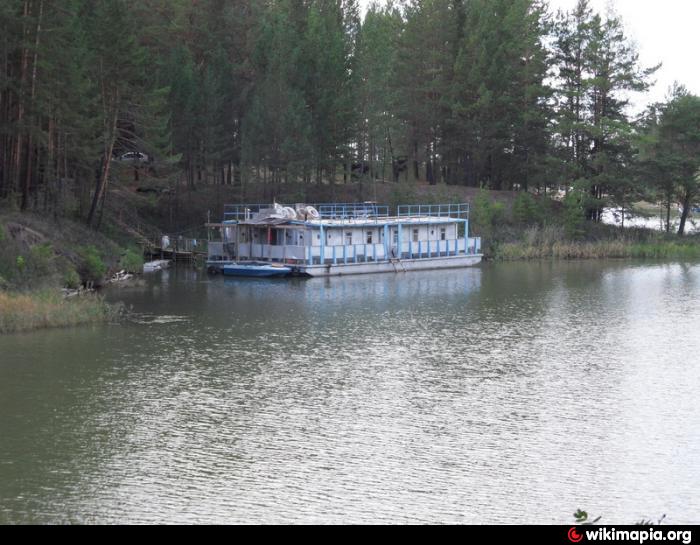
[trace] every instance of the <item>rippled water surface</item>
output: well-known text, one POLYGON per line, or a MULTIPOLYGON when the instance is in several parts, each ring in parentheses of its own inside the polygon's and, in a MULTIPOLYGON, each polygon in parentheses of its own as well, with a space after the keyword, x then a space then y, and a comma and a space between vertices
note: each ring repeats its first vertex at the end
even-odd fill
POLYGON ((166 271, 147 278, 145 286, 116 290, 109 295, 133 305, 134 316, 127 323, 0 337, 0 523, 129 522, 345 522, 568 523, 579 506, 612 522, 633 522, 667 513, 670 523, 699 523, 700 519, 700 265, 689 264, 593 263, 500 264, 453 271, 286 281, 213 279, 193 270, 166 271))

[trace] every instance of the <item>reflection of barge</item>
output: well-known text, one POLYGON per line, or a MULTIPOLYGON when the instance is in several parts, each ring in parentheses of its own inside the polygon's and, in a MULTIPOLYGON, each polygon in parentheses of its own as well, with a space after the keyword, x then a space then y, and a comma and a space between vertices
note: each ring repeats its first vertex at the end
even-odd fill
POLYGON ((390 216, 387 207, 369 203, 353 204, 325 204, 313 206, 299 205, 293 208, 276 205, 226 205, 223 222, 208 226, 220 231, 220 241, 209 241, 208 269, 214 271, 222 271, 225 265, 253 261, 288 266, 292 273, 313 276, 324 276, 464 267, 479 263, 482 257, 480 239, 468 237, 468 204, 418 205, 398 205, 396 215, 390 216))

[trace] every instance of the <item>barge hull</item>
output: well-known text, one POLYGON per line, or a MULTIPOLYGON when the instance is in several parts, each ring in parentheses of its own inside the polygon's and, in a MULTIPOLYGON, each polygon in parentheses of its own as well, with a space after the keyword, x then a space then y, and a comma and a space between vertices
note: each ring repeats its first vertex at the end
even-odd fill
POLYGON ((482 255, 470 255, 437 257, 428 259, 405 259, 390 261, 326 264, 322 265, 303 265, 299 267, 301 273, 314 277, 319 277, 379 273, 394 273, 452 268, 460 268, 478 265, 482 259, 482 255))

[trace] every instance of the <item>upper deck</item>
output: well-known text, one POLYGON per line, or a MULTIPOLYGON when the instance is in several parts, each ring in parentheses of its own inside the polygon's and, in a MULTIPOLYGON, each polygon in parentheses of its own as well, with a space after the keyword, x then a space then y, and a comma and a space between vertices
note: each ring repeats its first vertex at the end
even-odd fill
POLYGON ((310 205, 297 203, 294 207, 283 207, 279 205, 255 204, 224 205, 224 222, 261 225, 286 223, 295 224, 302 224, 312 227, 355 226, 374 225, 448 223, 454 221, 466 221, 469 216, 469 203, 454 204, 398 205, 394 214, 390 215, 389 207, 371 202, 364 203, 323 203, 310 205), (282 214, 277 211, 287 211, 282 214))

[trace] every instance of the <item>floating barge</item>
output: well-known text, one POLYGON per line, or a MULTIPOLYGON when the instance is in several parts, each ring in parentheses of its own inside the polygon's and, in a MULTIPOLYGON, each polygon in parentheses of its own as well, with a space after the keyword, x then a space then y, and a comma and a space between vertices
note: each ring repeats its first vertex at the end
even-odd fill
POLYGON ((222 222, 207 225, 218 233, 218 240, 209 240, 207 266, 211 272, 223 272, 225 266, 248 261, 288 267, 291 274, 316 277, 383 272, 397 272, 473 266, 482 260, 480 237, 469 237, 469 204, 413 205, 398 205, 395 215, 389 215, 389 207, 370 203, 334 204, 313 205, 299 204, 293 207, 278 205, 226 205, 222 222))

